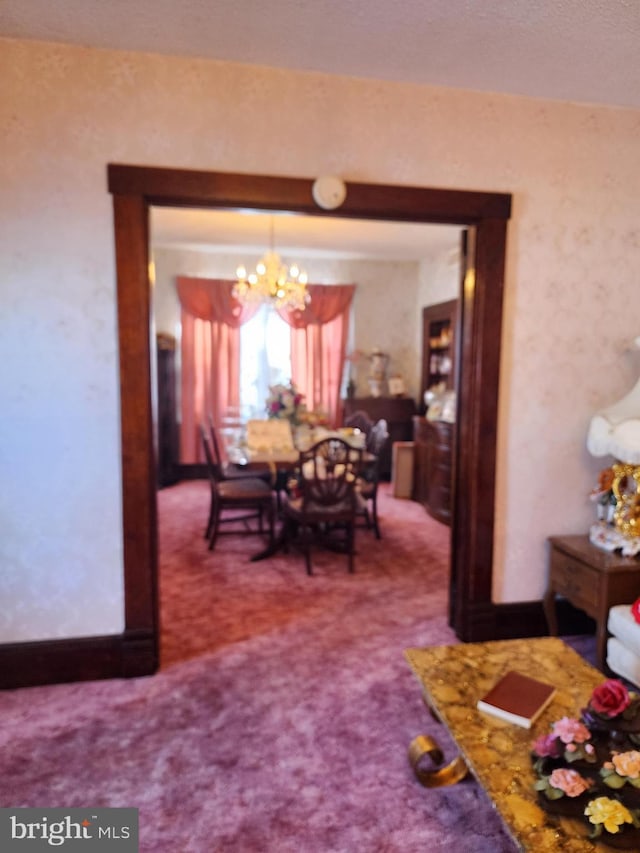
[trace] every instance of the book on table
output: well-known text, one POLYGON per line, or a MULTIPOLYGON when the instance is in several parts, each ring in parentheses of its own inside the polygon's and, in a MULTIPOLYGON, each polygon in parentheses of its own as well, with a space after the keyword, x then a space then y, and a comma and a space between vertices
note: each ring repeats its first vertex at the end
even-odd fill
POLYGON ((490 691, 477 702, 478 709, 507 721, 529 729, 535 721, 551 701, 556 691, 554 686, 513 670, 506 673, 494 686, 490 691))

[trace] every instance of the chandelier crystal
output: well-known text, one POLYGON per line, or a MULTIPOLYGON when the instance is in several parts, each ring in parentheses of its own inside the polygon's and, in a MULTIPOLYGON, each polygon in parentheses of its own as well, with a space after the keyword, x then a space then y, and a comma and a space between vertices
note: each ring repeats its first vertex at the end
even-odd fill
POLYGON ((244 266, 239 266, 236 271, 237 279, 232 291, 233 296, 243 303, 271 303, 276 307, 302 311, 311 300, 307 288, 307 274, 295 264, 287 266, 273 247, 273 218, 270 217, 270 249, 256 266, 255 271, 248 273, 244 266))

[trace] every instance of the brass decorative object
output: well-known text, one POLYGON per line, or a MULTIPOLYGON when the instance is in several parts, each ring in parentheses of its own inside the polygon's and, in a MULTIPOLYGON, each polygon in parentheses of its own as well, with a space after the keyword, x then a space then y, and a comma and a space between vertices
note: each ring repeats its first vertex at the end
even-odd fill
POLYGON ((419 735, 411 742, 408 752, 410 762, 417 779, 424 787, 431 788, 453 785, 465 778, 468 774, 468 768, 463 758, 459 755, 444 767, 440 767, 444 759, 443 753, 435 740, 428 736, 419 735), (437 769, 427 769, 421 763, 425 755, 429 757, 437 769))
POLYGON ((634 465, 626 463, 616 462, 612 467, 614 475, 612 490, 616 500, 614 515, 614 520, 616 527, 621 534, 628 538, 635 538, 640 536, 640 465, 634 465))

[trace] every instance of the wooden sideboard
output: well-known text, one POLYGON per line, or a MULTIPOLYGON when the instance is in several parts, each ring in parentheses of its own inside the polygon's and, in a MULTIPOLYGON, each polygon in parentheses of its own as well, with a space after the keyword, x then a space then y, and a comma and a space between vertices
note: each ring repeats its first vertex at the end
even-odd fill
POLYGON ((392 468, 392 444, 397 441, 410 441, 412 437, 412 419, 417 411, 414 398, 404 397, 362 397, 358 398, 349 398, 343 401, 343 421, 357 411, 364 411, 374 423, 381 419, 385 419, 388 423, 389 439, 380 457, 380 473, 381 479, 390 480, 392 468))
POLYGON ((428 513, 437 520, 448 525, 451 523, 452 500, 452 456, 455 425, 442 421, 430 421, 423 417, 413 416, 414 463, 414 489, 413 498, 424 505, 428 513))

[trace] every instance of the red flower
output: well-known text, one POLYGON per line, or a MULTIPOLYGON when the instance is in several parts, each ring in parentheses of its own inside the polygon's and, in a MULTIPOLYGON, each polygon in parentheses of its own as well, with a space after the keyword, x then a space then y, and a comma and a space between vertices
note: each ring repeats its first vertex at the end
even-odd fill
POLYGON ((618 680, 612 679, 606 681, 594 689, 591 698, 590 705, 593 710, 610 718, 615 717, 622 713, 630 705, 630 698, 627 688, 618 680))
POLYGON ((533 743, 531 748, 535 754, 540 757, 548 757, 557 758, 562 755, 562 747, 558 738, 554 733, 540 735, 533 743))
POLYGON ((640 597, 631 605, 631 612, 636 622, 640 624, 640 597))

